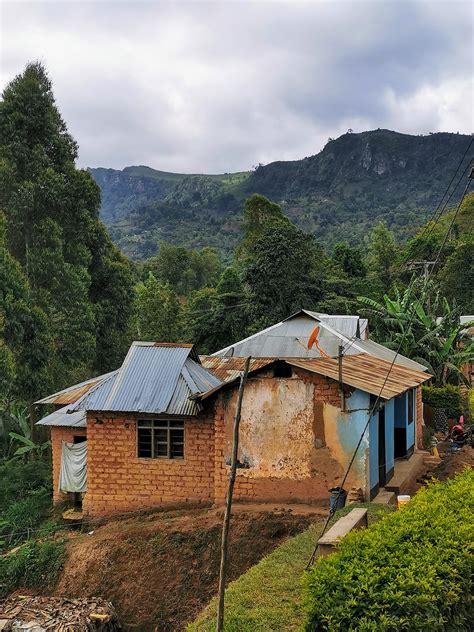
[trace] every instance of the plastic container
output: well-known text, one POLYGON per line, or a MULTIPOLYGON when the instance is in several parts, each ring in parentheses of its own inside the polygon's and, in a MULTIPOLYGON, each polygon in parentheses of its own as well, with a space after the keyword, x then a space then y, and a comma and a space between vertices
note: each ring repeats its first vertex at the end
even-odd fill
POLYGON ((330 494, 329 502, 330 504, 330 513, 334 513, 338 509, 344 508, 346 502, 347 492, 343 489, 339 487, 334 487, 329 490, 330 494))
POLYGON ((410 495, 398 495, 397 498, 397 508, 399 509, 410 501, 411 497, 410 495))

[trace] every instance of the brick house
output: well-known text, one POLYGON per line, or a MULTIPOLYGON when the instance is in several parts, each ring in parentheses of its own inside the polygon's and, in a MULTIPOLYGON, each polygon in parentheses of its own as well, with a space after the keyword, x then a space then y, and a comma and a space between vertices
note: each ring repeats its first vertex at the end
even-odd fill
MULTIPOLYGON (((38 423, 51 427, 55 503, 65 499, 72 490, 62 483, 66 448, 87 440, 87 486, 80 490, 84 515, 94 516, 166 504, 189 503, 221 503, 225 500, 232 429, 240 374, 244 357, 219 355, 199 357, 192 346, 151 343, 133 343, 121 368, 38 401, 58 408, 38 423)), ((368 499, 391 480, 396 459, 408 458, 421 441, 421 384, 431 376, 415 368, 394 364, 386 384, 384 379, 391 365, 390 361, 359 352, 343 356, 341 382, 337 357, 253 357, 242 406, 238 472, 235 489, 236 500, 267 502, 318 502, 328 497, 328 489, 339 483, 366 424, 368 412, 376 396, 382 391, 381 405, 368 424, 346 486, 360 488, 368 499)))

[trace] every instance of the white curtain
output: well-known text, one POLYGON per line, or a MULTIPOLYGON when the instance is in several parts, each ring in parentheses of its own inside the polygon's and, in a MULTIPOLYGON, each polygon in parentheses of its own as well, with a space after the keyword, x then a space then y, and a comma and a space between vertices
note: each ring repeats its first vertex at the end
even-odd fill
POLYGON ((62 443, 61 464, 60 470, 59 487, 60 491, 67 492, 85 492, 87 489, 87 441, 75 444, 64 442, 62 443))

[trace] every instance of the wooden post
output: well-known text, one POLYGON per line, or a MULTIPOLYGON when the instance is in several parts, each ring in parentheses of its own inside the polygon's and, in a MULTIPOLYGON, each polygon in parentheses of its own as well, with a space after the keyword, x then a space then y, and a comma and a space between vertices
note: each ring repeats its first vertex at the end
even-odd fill
POLYGON ((217 626, 217 632, 222 632, 224 623, 224 603, 225 585, 227 565, 228 539, 232 504, 233 492, 235 482, 237 466, 240 418, 244 389, 248 374, 251 358, 247 357, 245 363, 244 370, 241 376, 236 412, 234 417, 233 440, 231 466, 223 525, 222 532, 220 569, 219 576, 218 603, 217 626))
POLYGON ((345 409, 345 399, 343 379, 343 369, 342 365, 343 359, 343 346, 339 344, 338 356, 339 389, 341 401, 341 409, 344 413, 345 409))

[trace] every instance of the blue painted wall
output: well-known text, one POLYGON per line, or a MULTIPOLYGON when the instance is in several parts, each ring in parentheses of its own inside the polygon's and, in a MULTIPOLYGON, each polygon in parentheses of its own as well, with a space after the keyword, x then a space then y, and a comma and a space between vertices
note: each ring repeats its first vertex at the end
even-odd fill
POLYGON ((395 400, 391 398, 385 405, 385 464, 385 471, 388 472, 394 467, 394 433, 395 411, 395 400))
POLYGON ((370 491, 379 483, 378 462, 378 427, 379 421, 377 411, 371 418, 369 428, 369 439, 370 443, 369 448, 369 471, 370 491))
MULTIPOLYGON (((361 435, 366 425, 367 421, 368 410, 370 406, 370 395, 360 390, 355 390, 346 400, 346 410, 352 412, 339 413, 337 420, 337 435, 342 454, 341 455, 343 460, 347 465, 351 458, 361 435)), ((367 455, 369 444, 369 432, 367 431, 363 441, 362 441, 351 469, 350 478, 355 478, 363 488, 367 488, 368 468, 369 470, 367 455)))
MULTIPOLYGON (((415 392, 414 406, 413 411, 413 415, 414 419, 412 423, 407 425, 407 450, 414 446, 415 440, 416 413, 416 394, 415 392)), ((407 416, 408 414, 408 399, 407 394, 405 394, 407 405, 407 416)))
POLYGON ((408 408, 407 393, 403 393, 395 398, 395 427, 402 428, 406 427, 407 415, 407 406, 408 408))

